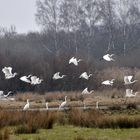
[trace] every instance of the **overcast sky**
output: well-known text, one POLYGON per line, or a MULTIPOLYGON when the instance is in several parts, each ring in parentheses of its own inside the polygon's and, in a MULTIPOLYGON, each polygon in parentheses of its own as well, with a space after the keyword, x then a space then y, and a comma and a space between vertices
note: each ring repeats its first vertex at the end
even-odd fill
POLYGON ((39 28, 36 24, 35 21, 36 5, 36 0, 0 0, 0 26, 5 27, 10 27, 10 25, 15 25, 18 33, 25 33, 29 31, 32 31, 39 30, 39 28))

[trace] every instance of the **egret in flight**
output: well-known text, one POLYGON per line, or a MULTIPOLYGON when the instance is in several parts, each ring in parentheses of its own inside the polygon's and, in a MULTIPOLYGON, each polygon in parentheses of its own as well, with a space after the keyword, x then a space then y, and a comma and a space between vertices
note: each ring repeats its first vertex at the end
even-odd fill
POLYGON ((131 89, 126 89, 126 93, 125 97, 135 97, 136 96, 138 92, 133 93, 133 90, 131 89))
POLYGON ((75 66, 78 66, 78 64, 81 60, 82 62, 82 59, 78 59, 77 61, 77 58, 73 57, 69 60, 69 64, 73 63, 75 66))
POLYGON ((65 75, 60 76, 60 72, 58 72, 54 74, 53 77, 54 80, 62 79, 67 76, 65 75))
POLYGON ((82 94, 90 94, 94 92, 94 90, 88 91, 88 88, 85 88, 82 92, 82 94))
POLYGON ((133 76, 124 76, 124 83, 125 85, 129 85, 135 83, 137 80, 132 81, 133 76))
POLYGON ((28 79, 33 75, 27 75, 29 76, 24 76, 20 77, 20 80, 27 83, 31 83, 32 82, 28 79))
POLYGON ((4 67, 2 70, 2 71, 5 75, 5 79, 9 79, 13 78, 18 74, 16 73, 12 73, 12 67, 4 67))
POLYGON ((107 61, 115 61, 113 58, 114 54, 107 54, 103 56, 103 59, 107 61))
POLYGON ((31 83, 32 85, 36 85, 41 84, 41 82, 44 80, 42 79, 41 79, 36 76, 31 76, 31 83))
POLYGON ((78 77, 81 78, 88 80, 92 75, 93 74, 89 74, 88 76, 87 72, 84 72, 78 77))
POLYGON ((4 91, 0 91, 0 98, 4 98, 2 97, 6 98, 13 92, 11 91, 10 91, 6 94, 4 94, 4 91))
POLYGON ((107 80, 102 82, 103 85, 108 85, 113 86, 114 80, 116 79, 111 79, 113 80, 107 80))

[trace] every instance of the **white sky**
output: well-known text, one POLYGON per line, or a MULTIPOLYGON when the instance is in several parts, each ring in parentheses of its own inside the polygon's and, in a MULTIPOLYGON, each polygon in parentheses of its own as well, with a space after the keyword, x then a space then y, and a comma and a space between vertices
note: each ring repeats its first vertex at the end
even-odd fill
POLYGON ((36 24, 35 20, 36 6, 36 0, 0 0, 0 26, 9 28, 11 25, 15 25, 16 27, 16 31, 19 33, 27 33, 29 31, 35 31, 39 30, 39 28, 36 24))

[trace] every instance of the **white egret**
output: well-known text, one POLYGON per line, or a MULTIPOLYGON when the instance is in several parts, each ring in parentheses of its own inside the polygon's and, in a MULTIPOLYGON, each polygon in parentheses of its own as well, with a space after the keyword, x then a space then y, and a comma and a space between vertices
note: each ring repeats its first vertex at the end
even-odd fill
POLYGON ((126 93, 125 97, 129 97, 127 98, 131 97, 135 97, 136 96, 138 92, 133 93, 133 90, 131 89, 126 89, 126 93))
POLYGON ((6 99, 12 92, 13 91, 9 91, 8 93, 3 95, 6 99))
POLYGON ((88 80, 92 75, 93 74, 89 74, 88 76, 87 72, 84 72, 78 77, 81 78, 88 80))
POLYGON ((11 91, 10 91, 6 94, 4 94, 4 91, 0 91, 0 98, 4 98, 2 97, 6 98, 13 92, 11 91))
POLYGON ((36 76, 31 76, 31 84, 33 85, 42 84, 40 83, 44 80, 42 79, 41 79, 36 76))
POLYGON ((129 85, 134 83, 138 80, 131 81, 133 77, 134 76, 124 76, 124 83, 125 85, 129 85))
POLYGON ((84 101, 83 103, 84 107, 84 111, 86 109, 86 105, 84 101))
POLYGON ((46 102, 46 110, 48 110, 48 102, 46 102))
POLYGON ((54 74, 53 77, 54 80, 62 79, 67 76, 65 75, 60 76, 60 72, 58 72, 54 74))
POLYGON ((107 80, 102 82, 101 84, 106 85, 114 86, 113 85, 115 79, 111 79, 113 80, 107 80))
POLYGON ((16 73, 12 73, 12 67, 4 67, 2 70, 2 71, 5 75, 5 79, 9 79, 13 78, 18 74, 16 73))
POLYGON ((28 110, 30 106, 29 99, 27 99, 27 102, 23 109, 24 110, 28 110))
POLYGON ((112 57, 115 55, 113 54, 107 54, 103 56, 103 59, 107 61, 115 61, 112 57))
POLYGON ((78 64, 81 60, 82 62, 82 59, 78 59, 77 61, 77 58, 73 57, 69 60, 69 64, 73 63, 75 66, 78 66, 78 64))
POLYGON ((85 88, 82 92, 82 94, 90 94, 94 92, 94 90, 88 91, 88 88, 85 88))
POLYGON ((99 102, 97 100, 96 105, 96 109, 99 109, 99 102))
POLYGON ((67 100, 67 96, 65 96, 65 101, 60 104, 59 109, 63 108, 66 104, 67 102, 66 98, 67 100))
POLYGON ((28 79, 33 75, 27 75, 29 76, 24 76, 20 77, 20 80, 27 83, 31 83, 32 82, 28 79))

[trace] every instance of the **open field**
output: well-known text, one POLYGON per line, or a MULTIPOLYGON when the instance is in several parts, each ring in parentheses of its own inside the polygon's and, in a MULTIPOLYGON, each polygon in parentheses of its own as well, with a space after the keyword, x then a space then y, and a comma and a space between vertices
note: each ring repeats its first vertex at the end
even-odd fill
POLYGON ((67 126, 54 126, 54 128, 53 129, 45 130, 41 129, 37 134, 30 134, 12 135, 10 136, 10 140, 46 140, 112 140, 110 139, 117 140, 138 140, 140 136, 140 129, 103 129, 85 128, 76 127, 69 125, 65 125, 67 126))

